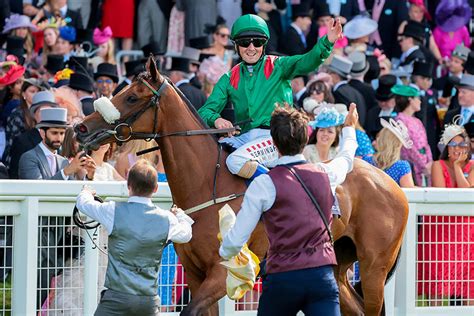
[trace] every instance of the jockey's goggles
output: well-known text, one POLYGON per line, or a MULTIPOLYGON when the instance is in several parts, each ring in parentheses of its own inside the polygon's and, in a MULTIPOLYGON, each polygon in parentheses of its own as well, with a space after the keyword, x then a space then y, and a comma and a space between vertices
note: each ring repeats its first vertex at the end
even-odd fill
POLYGON ((239 39, 236 39, 235 41, 236 45, 246 48, 250 46, 251 42, 252 43, 254 47, 258 48, 264 46, 267 42, 268 40, 265 38, 243 38, 239 39))

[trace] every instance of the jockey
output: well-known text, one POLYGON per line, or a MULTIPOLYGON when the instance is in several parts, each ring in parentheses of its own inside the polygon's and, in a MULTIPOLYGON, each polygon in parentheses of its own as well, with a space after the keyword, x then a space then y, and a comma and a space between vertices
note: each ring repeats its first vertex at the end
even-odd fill
POLYGON ((264 50, 271 34, 266 23, 260 16, 249 14, 238 18, 232 26, 231 38, 235 44, 235 48, 243 62, 238 64, 220 78, 207 101, 198 111, 201 116, 209 126, 219 129, 231 128, 233 124, 229 121, 222 118, 220 114, 229 100, 233 103, 236 117, 236 121, 251 121, 243 126, 241 136, 223 138, 220 142, 229 145, 237 150, 230 154, 226 162, 229 169, 232 173, 248 179, 252 179, 268 170, 265 166, 272 161, 263 161, 255 155, 249 155, 252 149, 261 148, 260 143, 256 140, 261 140, 262 147, 266 147, 267 153, 270 152, 273 160, 277 158, 277 154, 271 141, 269 126, 271 114, 278 104, 292 104, 292 93, 290 80, 297 76, 305 75, 317 69, 330 54, 335 41, 342 36, 342 29, 340 21, 332 21, 334 26, 328 32, 308 53, 301 55, 279 57, 265 54, 264 50), (251 143, 257 146, 242 146, 251 143))

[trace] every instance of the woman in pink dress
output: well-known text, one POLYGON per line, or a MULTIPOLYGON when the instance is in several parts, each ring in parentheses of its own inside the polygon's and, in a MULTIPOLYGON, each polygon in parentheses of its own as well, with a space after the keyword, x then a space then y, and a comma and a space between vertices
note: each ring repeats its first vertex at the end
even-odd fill
POLYGON ((413 166, 415 178, 415 184, 420 187, 423 183, 423 175, 429 177, 431 169, 432 157, 431 150, 428 144, 426 132, 422 122, 413 115, 417 112, 421 110, 421 102, 419 96, 419 92, 415 87, 400 85, 395 85, 391 90, 395 95, 396 108, 395 109, 398 113, 396 120, 401 121, 407 126, 409 135, 413 142, 413 145, 410 149, 403 147, 401 151, 401 159, 409 161, 412 166, 413 166))
POLYGON ((457 45, 462 44, 467 47, 470 47, 471 42, 469 33, 466 26, 469 22, 472 15, 472 9, 466 0, 442 0, 436 8, 435 17, 436 23, 437 25, 433 32, 433 36, 443 58, 449 58, 457 45))
MULTIPOLYGON (((418 295, 422 295, 430 300, 430 305, 435 306, 441 305, 446 298, 456 299, 464 305, 474 305, 474 216, 423 216, 421 228, 419 232, 419 239, 417 255, 417 269, 418 295)), ((471 152, 469 139, 463 127, 454 124, 446 127, 441 139, 440 144, 445 147, 440 156, 440 160, 433 163, 432 172, 433 186, 447 188, 474 188, 474 162, 470 160, 471 152)))

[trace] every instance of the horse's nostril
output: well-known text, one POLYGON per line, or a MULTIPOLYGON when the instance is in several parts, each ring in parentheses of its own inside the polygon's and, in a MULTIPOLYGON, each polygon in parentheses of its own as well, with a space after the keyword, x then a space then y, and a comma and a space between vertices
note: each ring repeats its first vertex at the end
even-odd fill
POLYGON ((80 124, 78 127, 79 134, 80 133, 87 133, 87 131, 88 131, 86 126, 84 124, 80 124))

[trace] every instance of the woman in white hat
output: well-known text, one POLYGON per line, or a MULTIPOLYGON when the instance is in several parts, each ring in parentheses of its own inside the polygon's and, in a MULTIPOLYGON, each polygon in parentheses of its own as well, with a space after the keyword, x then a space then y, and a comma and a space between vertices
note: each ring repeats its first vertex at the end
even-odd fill
POLYGON ((344 48, 345 55, 349 55, 351 52, 358 51, 366 53, 368 46, 369 40, 369 36, 373 33, 378 29, 378 23, 374 20, 364 15, 358 15, 346 24, 343 29, 344 36, 349 40, 349 45, 344 48))

